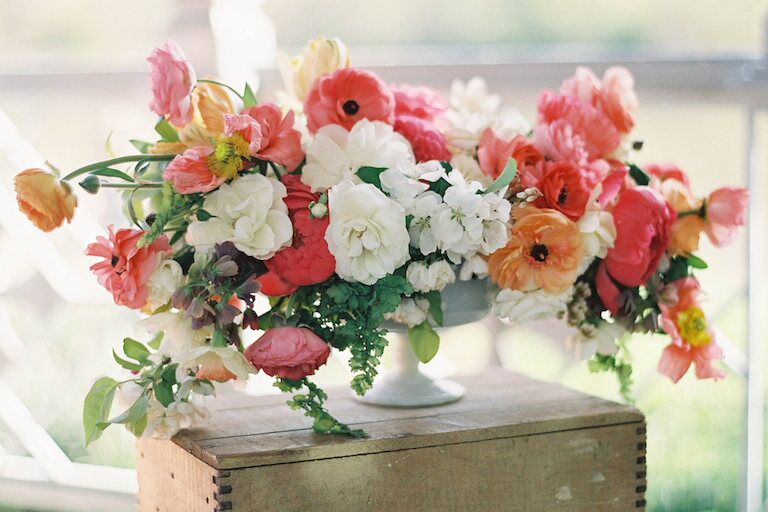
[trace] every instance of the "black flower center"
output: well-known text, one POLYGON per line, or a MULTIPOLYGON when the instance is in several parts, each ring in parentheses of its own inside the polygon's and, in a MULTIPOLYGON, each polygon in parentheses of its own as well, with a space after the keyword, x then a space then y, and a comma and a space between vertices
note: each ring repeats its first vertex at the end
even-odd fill
POLYGON ((112 256, 111 261, 111 266, 115 267, 118 263, 119 261, 119 257, 117 256, 112 256))
POLYGON ((563 187, 560 191, 557 200, 558 204, 562 205, 566 203, 568 196, 568 191, 567 187, 563 187))
POLYGON ((342 106, 343 110, 347 115, 352 116, 356 114, 360 109, 360 105, 354 100, 347 100, 342 106))
POLYGON ((537 244, 532 247, 530 253, 531 257, 535 260, 539 262, 543 262, 547 259, 549 252, 547 246, 542 244, 537 244))

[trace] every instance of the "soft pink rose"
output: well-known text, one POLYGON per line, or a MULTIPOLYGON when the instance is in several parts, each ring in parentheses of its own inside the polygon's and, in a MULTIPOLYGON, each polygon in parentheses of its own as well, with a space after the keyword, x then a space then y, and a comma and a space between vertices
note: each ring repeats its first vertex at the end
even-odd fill
POLYGON ((153 100, 150 104, 150 109, 161 116, 167 116, 170 122, 179 127, 183 127, 192 120, 194 109, 192 98, 192 92, 196 83, 195 73, 180 47, 174 41, 168 41, 162 46, 154 50, 148 59, 151 65, 150 79, 153 96, 153 100))
POLYGON ((171 182, 176 190, 181 194, 204 193, 211 191, 219 187, 226 180, 210 172, 207 159, 214 151, 212 147, 204 146, 199 146, 188 149, 182 154, 175 157, 168 165, 163 174, 164 179, 171 182))
POLYGON ((448 102, 436 90, 423 86, 415 86, 403 84, 390 86, 395 99, 395 116, 398 117, 405 115, 417 117, 428 121, 432 121, 446 111, 448 107, 448 102))
POLYGON ((704 229, 713 244, 718 247, 726 245, 733 241, 740 227, 746 225, 749 194, 748 189, 733 187, 723 187, 712 192, 706 202, 706 212, 704 224, 704 229))
POLYGON ((150 245, 139 248, 136 243, 145 235, 144 231, 133 229, 125 229, 115 230, 114 226, 109 226, 109 239, 99 236, 96 243, 89 244, 85 254, 104 258, 89 268, 96 274, 99 283, 112 293, 116 303, 134 309, 141 309, 148 300, 148 290, 147 283, 152 273, 157 267, 163 256, 172 252, 169 242, 165 236, 161 236, 150 245))
POLYGON ((330 346, 309 329, 297 327, 276 327, 268 330, 257 340, 245 350, 244 355, 256 369, 263 370, 266 374, 292 380, 298 380, 315 373, 316 369, 325 364, 330 353, 330 346))
POLYGON ((361 119, 365 119, 393 124, 394 120, 395 100, 393 94, 382 80, 373 73, 353 68, 343 68, 319 78, 314 84, 305 101, 304 110, 307 117, 308 130, 313 133, 323 126, 330 124, 337 124, 349 130, 361 119))
POLYGON ((447 147, 447 139, 437 128, 432 122, 413 116, 404 115, 396 118, 394 126, 394 129, 408 140, 412 147, 417 163, 432 160, 436 160, 447 161, 451 159, 451 154, 447 147))
POLYGON ((249 143, 249 149, 251 156, 263 160, 275 162, 286 167, 289 172, 294 171, 304 159, 304 154, 301 149, 301 135, 293 126, 295 117, 293 111, 289 111, 284 118, 281 111, 274 103, 264 103, 244 110, 238 115, 225 114, 225 132, 228 136, 239 132, 249 143))
POLYGON ((638 286, 646 282, 657 269, 660 260, 668 246, 670 227, 676 216, 675 212, 658 192, 648 187, 637 187, 625 190, 619 195, 618 200, 612 212, 617 231, 614 247, 609 250, 603 263, 609 275, 616 281, 628 287, 638 286))

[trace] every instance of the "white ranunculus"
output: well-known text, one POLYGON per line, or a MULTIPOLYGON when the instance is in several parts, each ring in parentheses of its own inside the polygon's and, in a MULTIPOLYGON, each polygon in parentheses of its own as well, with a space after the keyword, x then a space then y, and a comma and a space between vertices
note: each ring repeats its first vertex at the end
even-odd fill
POLYGON ((175 260, 169 258, 161 261, 158 267, 154 270, 149 279, 147 284, 148 288, 148 300, 144 310, 151 312, 164 305, 170 300, 173 293, 181 287, 185 279, 182 268, 175 260))
POLYGON ((438 212, 442 204, 442 198, 436 192, 428 191, 417 196, 411 206, 407 211, 412 217, 408 230, 410 238, 411 245, 417 248, 424 255, 431 254, 437 250, 437 241, 435 236, 432 218, 434 214, 438 212))
POLYGON ((479 254, 476 254, 465 259, 461 267, 459 274, 459 279, 462 281, 467 281, 475 277, 482 279, 488 276, 488 267, 487 260, 479 254))
POLYGON ((165 311, 167 312, 158 313, 140 321, 141 325, 151 333, 165 332, 159 352, 170 357, 175 361, 187 360, 189 352, 205 344, 208 339, 213 335, 213 325, 207 326, 200 329, 193 329, 191 318, 184 312, 165 311))
POLYGON ((214 217, 204 221, 195 221, 189 224, 186 236, 187 242, 198 250, 205 251, 210 249, 216 244, 228 241, 232 242, 239 250, 252 257, 264 260, 271 258, 278 250, 291 244, 293 230, 283 198, 287 195, 286 187, 276 179, 266 177, 260 174, 249 174, 222 186, 207 196, 202 207, 214 217))
POLYGON ((406 325, 409 327, 413 327, 422 323, 428 318, 429 304, 428 300, 422 299, 404 298, 401 302, 397 309, 393 312, 385 315, 385 319, 406 325))
POLYGON ((406 226, 404 208, 371 184, 355 184, 346 179, 329 190, 329 200, 330 222, 325 234, 329 249, 336 259, 336 273, 345 280, 371 285, 383 277, 393 272, 409 259, 409 236, 406 226))
POLYGON ((502 289, 494 300, 494 310, 498 316, 511 322, 517 324, 554 317, 567 311, 567 303, 572 297, 573 289, 571 288, 562 294, 551 294, 541 289, 527 292, 509 289, 502 289))
POLYGON ((359 168, 365 166, 391 168, 400 165, 414 164, 415 160, 410 144, 387 123, 362 119, 349 131, 338 125, 327 125, 320 128, 306 148, 306 163, 302 171, 302 181, 314 191, 324 191, 347 179, 357 183, 359 179, 356 174, 359 168))
POLYGON ((580 330, 566 339, 566 345, 574 354, 577 358, 585 360, 590 358, 596 353, 604 355, 610 355, 615 353, 618 349, 616 341, 628 333, 623 327, 616 323, 602 322, 598 327, 587 332, 580 330))
POLYGON ((406 271, 406 277, 416 292, 424 292, 424 293, 436 290, 441 291, 449 284, 453 283, 456 277, 454 269, 449 263, 444 260, 440 260, 428 265, 424 262, 414 262, 410 263, 406 271))

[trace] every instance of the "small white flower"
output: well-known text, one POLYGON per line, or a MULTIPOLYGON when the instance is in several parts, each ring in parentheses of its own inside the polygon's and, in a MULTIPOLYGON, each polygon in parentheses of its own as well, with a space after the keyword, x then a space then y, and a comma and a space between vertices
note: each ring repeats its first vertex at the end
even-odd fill
POLYGON ((329 194, 330 224, 324 235, 330 251, 336 259, 336 273, 345 280, 371 285, 383 277, 393 272, 409 259, 409 245, 410 239, 406 225, 404 208, 371 184, 355 184, 347 180, 331 188, 329 194))
POLYGON ((410 242, 412 246, 418 248, 423 255, 431 254, 437 250, 437 240, 435 236, 433 222, 433 215, 438 212, 443 200, 436 192, 428 191, 416 197, 412 205, 407 211, 412 217, 408 230, 410 238, 410 242))
POLYGON ((203 421, 208 418, 210 414, 206 407, 190 401, 172 402, 167 408, 163 404, 156 400, 151 400, 148 411, 148 419, 145 434, 160 439, 169 439, 182 429, 187 429, 198 423, 203 421))
POLYGON ((386 319, 412 327, 421 324, 428 318, 429 302, 425 299, 421 299, 404 298, 398 307, 394 312, 385 315, 386 319))
POLYGON ((482 279, 488 276, 488 267, 487 260, 479 254, 476 254, 469 257, 466 257, 461 267, 459 274, 459 279, 462 281, 467 281, 475 277, 482 279))
POLYGON ((417 195, 427 190, 430 186, 405 173, 411 170, 404 166, 398 166, 385 170, 380 174, 380 178, 383 191, 396 201, 403 206, 406 210, 413 206, 417 195))
POLYGON ((494 300, 494 310, 500 317, 517 324, 554 317, 567 311, 566 305, 572 296, 573 287, 565 292, 557 295, 551 294, 541 289, 527 292, 509 289, 502 289, 494 300))
POLYGON ((604 355, 610 355, 616 353, 618 348, 615 342, 626 334, 626 330, 621 326, 615 323, 603 322, 597 328, 591 329, 581 329, 566 339, 566 345, 568 349, 573 351, 576 357, 580 359, 589 359, 596 353, 604 355))
POLYGON ((406 271, 406 278, 413 287, 415 291, 424 293, 436 290, 441 291, 449 284, 455 282, 455 272, 452 266, 444 260, 440 260, 428 265, 424 262, 412 262, 408 267, 406 271))
POLYGON ((168 258, 161 261, 158 267, 154 270, 149 279, 147 284, 148 288, 148 300, 144 308, 147 311, 153 311, 164 305, 170 300, 173 293, 181 287, 185 279, 181 266, 173 259, 168 258))
POLYGON ((327 125, 320 128, 306 150, 306 164, 302 171, 302 181, 314 191, 324 191, 345 180, 351 180, 356 183, 360 181, 356 174, 360 167, 367 166, 389 168, 401 165, 413 164, 415 160, 410 144, 389 125, 382 122, 362 119, 349 131, 338 125, 327 125))
POLYGON ((213 335, 213 326, 207 326, 196 330, 192 328, 192 322, 189 316, 184 312, 165 311, 167 312, 158 313, 140 321, 142 326, 152 333, 165 332, 159 352, 170 357, 175 361, 186 360, 190 351, 205 344, 208 339, 213 335))
POLYGON ((193 221, 188 227, 186 237, 187 242, 198 250, 207 251, 216 244, 231 240, 239 250, 255 258, 265 260, 270 258, 280 249, 291 244, 293 228, 287 213, 288 211, 283 199, 287 194, 286 188, 280 181, 257 174, 251 174, 239 178, 228 184, 224 184, 217 190, 207 195, 202 207, 214 217, 204 221, 193 221))
POLYGON ((501 103, 501 99, 499 95, 489 94, 485 80, 479 77, 473 77, 466 83, 459 80, 454 80, 451 85, 451 89, 449 100, 451 108, 457 111, 491 116, 497 111, 501 103))
POLYGON ((483 202, 482 196, 477 193, 480 188, 480 184, 476 182, 467 182, 459 172, 455 170, 449 173, 448 180, 453 185, 447 188, 443 198, 444 203, 439 207, 437 213, 433 215, 433 231, 438 243, 438 247, 446 253, 451 261, 457 264, 461 261, 462 256, 471 252, 475 252, 482 242, 483 232, 482 220, 479 215, 483 202))

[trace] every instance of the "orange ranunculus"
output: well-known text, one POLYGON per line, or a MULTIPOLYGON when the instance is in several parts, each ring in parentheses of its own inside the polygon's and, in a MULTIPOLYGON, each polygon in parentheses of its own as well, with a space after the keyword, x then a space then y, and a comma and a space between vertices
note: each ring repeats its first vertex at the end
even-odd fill
POLYGON ((70 223, 78 200, 67 183, 58 181, 54 175, 40 169, 26 169, 17 175, 14 180, 19 208, 32 222, 38 228, 47 232, 59 227, 65 219, 70 223))
POLYGON ((494 282, 501 287, 527 291, 541 288, 550 293, 562 293, 570 287, 577 277, 578 268, 583 255, 583 248, 579 229, 577 225, 560 212, 549 209, 540 209, 530 206, 524 208, 518 208, 515 213, 516 222, 513 224, 511 238, 507 245, 490 256, 488 261, 489 273, 494 282))
MULTIPOLYGON (((698 250, 700 235, 704 227, 704 220, 700 215, 688 213, 677 218, 671 226, 668 252, 673 255, 691 254, 698 250)), ((666 179, 660 183, 660 191, 669 204, 678 214, 682 212, 692 212, 702 209, 702 200, 693 196, 687 185, 676 179, 666 179)))

